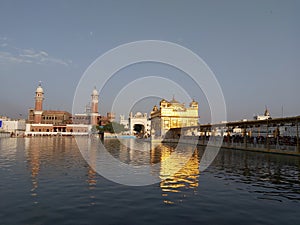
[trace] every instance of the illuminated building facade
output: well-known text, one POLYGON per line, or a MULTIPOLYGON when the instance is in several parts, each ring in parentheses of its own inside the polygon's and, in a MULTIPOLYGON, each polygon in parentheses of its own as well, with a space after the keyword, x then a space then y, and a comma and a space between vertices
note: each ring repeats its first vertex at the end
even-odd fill
POLYGON ((151 114, 151 135, 155 137, 163 137, 169 129, 174 128, 178 128, 185 127, 194 126, 198 125, 198 102, 193 100, 189 105, 190 106, 186 108, 184 104, 177 101, 174 98, 170 101, 166 101, 165 99, 161 99, 159 107, 154 106, 151 114))

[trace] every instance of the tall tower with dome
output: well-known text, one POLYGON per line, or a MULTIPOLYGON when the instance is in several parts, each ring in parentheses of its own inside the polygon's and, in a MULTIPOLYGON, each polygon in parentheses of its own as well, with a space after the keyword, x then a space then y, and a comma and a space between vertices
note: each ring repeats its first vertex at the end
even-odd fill
POLYGON ((99 95, 97 90, 95 86, 91 96, 92 97, 91 110, 91 125, 97 125, 98 123, 99 112, 98 109, 99 95))
POLYGON ((43 107, 44 94, 43 89, 41 86, 41 82, 40 81, 39 85, 36 90, 35 95, 35 102, 34 119, 34 123, 41 123, 42 119, 43 107))

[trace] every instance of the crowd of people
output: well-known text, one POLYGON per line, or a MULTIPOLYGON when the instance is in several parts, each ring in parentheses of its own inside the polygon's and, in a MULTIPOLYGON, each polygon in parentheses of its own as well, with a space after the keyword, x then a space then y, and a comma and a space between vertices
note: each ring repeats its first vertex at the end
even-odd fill
MULTIPOLYGON (((234 135, 232 136, 224 136, 223 142, 226 143, 244 143, 246 140, 248 144, 258 145, 264 144, 275 145, 295 146, 297 145, 297 137, 295 136, 276 136, 278 137, 271 136, 273 137, 257 136, 253 137, 247 136, 245 137, 241 135, 234 135)), ((210 137, 211 136, 206 136, 206 140, 208 141, 210 137)), ((203 136, 201 136, 200 135, 199 140, 203 140, 203 136)))

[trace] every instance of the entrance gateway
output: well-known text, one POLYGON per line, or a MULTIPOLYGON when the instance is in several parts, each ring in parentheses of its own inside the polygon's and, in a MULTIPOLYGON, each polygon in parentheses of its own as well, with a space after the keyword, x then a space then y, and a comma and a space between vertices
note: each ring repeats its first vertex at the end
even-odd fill
POLYGON ((140 137, 149 137, 150 135, 151 122, 149 118, 148 117, 147 113, 144 113, 138 112, 135 114, 134 115, 132 111, 129 115, 129 117, 127 121, 122 114, 120 117, 120 123, 124 125, 129 131, 130 136, 131 135, 134 135, 140 137))
POLYGON ((147 113, 142 114, 141 112, 137 112, 134 116, 132 112, 131 112, 129 116, 129 127, 130 133, 131 135, 135 135, 141 137, 149 137, 150 135, 150 131, 151 123, 149 119, 148 118, 147 113))

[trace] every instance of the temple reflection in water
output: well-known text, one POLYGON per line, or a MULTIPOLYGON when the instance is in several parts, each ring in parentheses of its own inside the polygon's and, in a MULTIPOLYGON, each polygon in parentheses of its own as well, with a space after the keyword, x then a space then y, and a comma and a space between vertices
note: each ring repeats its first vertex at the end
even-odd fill
MULTIPOLYGON (((140 166, 149 166, 150 170, 149 172, 151 176, 158 178, 157 181, 160 182, 160 186, 162 191, 163 201, 166 203, 172 203, 168 198, 172 193, 172 199, 177 199, 179 201, 188 196, 196 193, 199 181, 199 156, 198 151, 194 146, 184 145, 168 145, 159 143, 152 145, 148 142, 131 139, 120 140, 116 139, 108 139, 103 142, 107 151, 116 159, 123 163, 133 166, 137 166, 136 169, 138 170, 140 166)), ((102 169, 109 170, 113 170, 118 169, 109 166, 99 167, 101 163, 108 163, 111 159, 103 159, 104 155, 99 151, 99 139, 86 139, 80 138, 77 142, 82 150, 85 157, 89 162, 90 167, 95 169, 98 168, 100 173, 102 169), (85 150, 84 146, 87 146, 85 150)), ((90 185, 93 186, 96 181, 94 178, 94 169, 89 170, 90 185)), ((113 177, 119 175, 114 173, 113 177)))
MULTIPOLYGON (((181 201, 185 198, 192 194, 197 193, 197 188, 199 184, 199 155, 197 149, 189 149, 191 156, 188 160, 183 154, 176 154, 175 149, 176 146, 167 145, 163 144, 160 144, 151 150, 151 163, 160 163, 160 175, 161 179, 160 186, 162 191, 162 195, 164 203, 168 204, 172 204, 176 201, 181 201), (167 160, 171 155, 172 153, 177 155, 171 160, 167 160), (179 165, 182 165, 176 169, 175 167, 179 165)), ((185 150, 190 146, 185 145, 185 150)))
MULTIPOLYGON (((95 170, 100 161, 101 156, 98 149, 99 139, 95 139, 83 138, 81 144, 86 147, 89 154, 89 166, 81 155, 85 152, 79 152, 75 139, 71 137, 36 137, 32 138, 18 139, 20 143, 24 141, 25 146, 24 150, 19 152, 16 139, 3 140, 0 145, 12 146, 2 151, 2 156, 9 160, 20 159, 28 169, 27 180, 31 182, 28 191, 34 204, 38 205, 41 191, 47 189, 45 180, 59 180, 64 183, 69 188, 76 188, 67 184, 77 179, 82 179, 82 190, 88 190, 87 195, 89 205, 94 205, 99 197, 96 193, 100 186, 96 184, 102 179, 95 170), (24 158, 21 157, 24 152, 24 158)), ((109 152, 118 160, 135 166, 150 165, 151 171, 148 171, 159 179, 159 186, 161 190, 162 201, 166 204, 180 203, 181 201, 190 200, 196 195, 199 188, 199 159, 203 153, 204 148, 189 148, 189 145, 178 146, 158 143, 154 146, 149 147, 149 143, 140 142, 136 140, 127 140, 129 145, 123 144, 116 139, 114 140, 106 140, 104 144, 109 152), (191 154, 191 158, 185 156, 191 154)), ((221 150, 209 170, 214 176, 238 182, 255 183, 259 182, 267 187, 280 184, 282 188, 277 187, 276 192, 283 196, 287 189, 294 193, 294 189, 299 187, 299 180, 300 174, 298 170, 291 177, 290 172, 294 167, 299 168, 300 162, 298 158, 289 157, 285 157, 283 162, 282 157, 275 155, 267 155, 226 149, 228 150, 221 150)), ((292 194, 287 196, 289 198, 299 200, 298 195, 292 194)), ((50 189, 59 192, 54 185, 50 189)), ((265 192, 261 195, 273 195, 265 192)))

